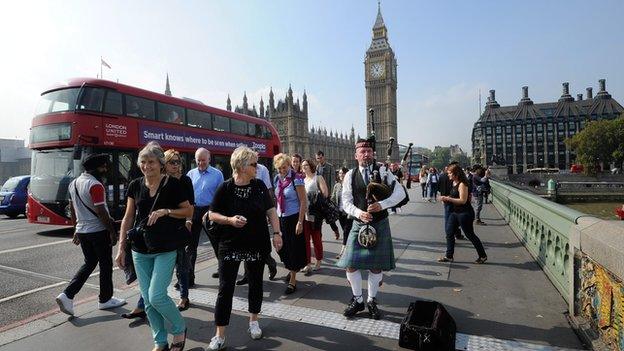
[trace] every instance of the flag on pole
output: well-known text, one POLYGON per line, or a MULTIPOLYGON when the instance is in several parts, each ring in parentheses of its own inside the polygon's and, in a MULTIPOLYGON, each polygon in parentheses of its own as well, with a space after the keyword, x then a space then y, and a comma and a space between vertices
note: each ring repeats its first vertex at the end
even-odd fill
POLYGON ((101 58, 101 65, 108 67, 106 68, 112 69, 112 67, 106 62, 101 58))

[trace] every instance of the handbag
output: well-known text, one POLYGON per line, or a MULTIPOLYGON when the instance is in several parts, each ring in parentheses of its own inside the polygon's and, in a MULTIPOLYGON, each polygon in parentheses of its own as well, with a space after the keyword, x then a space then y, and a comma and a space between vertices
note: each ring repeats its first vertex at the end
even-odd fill
POLYGON ((455 322, 443 305, 435 301, 419 300, 410 303, 407 313, 400 326, 399 343, 401 347, 419 351, 442 351, 447 350, 452 351, 456 350, 455 346, 456 338, 456 326, 455 322))

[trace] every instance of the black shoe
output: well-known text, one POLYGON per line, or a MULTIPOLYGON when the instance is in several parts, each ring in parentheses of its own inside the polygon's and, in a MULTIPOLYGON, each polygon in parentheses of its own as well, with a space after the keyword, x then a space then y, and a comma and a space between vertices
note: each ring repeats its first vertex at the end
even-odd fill
POLYGON ((146 318, 146 312, 144 311, 139 311, 141 312, 129 313, 125 313, 121 315, 122 318, 129 319, 139 318, 144 319, 146 318))
POLYGON ((346 317, 351 317, 365 309, 365 304, 362 300, 362 302, 357 302, 357 300, 355 296, 353 296, 349 304, 344 311, 343 314, 346 317))
POLYGON ((273 281, 277 273, 277 269, 275 265, 271 266, 270 264, 269 267, 269 280, 273 281))
POLYGON ((381 318, 381 314, 377 306, 377 302, 375 297, 370 301, 366 303, 367 307, 370 318, 375 319, 373 320, 378 320, 381 318))
POLYGON ((297 290, 296 285, 294 285, 289 283, 284 293, 287 295, 289 295, 293 293, 297 290))
POLYGON ((216 272, 212 274, 212 278, 219 278, 219 274, 220 273, 216 272))
POLYGON ((236 280, 236 285, 244 285, 248 284, 248 278, 246 276, 241 279, 237 281, 236 280))
POLYGON ((179 283, 175 283, 174 285, 174 289, 179 291, 180 289, 180 285, 179 283))

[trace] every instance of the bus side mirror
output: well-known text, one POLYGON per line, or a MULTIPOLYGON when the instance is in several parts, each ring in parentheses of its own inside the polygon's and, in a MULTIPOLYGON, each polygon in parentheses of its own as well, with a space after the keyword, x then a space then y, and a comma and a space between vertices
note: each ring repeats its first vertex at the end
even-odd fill
POLYGON ((81 160, 82 152, 82 146, 78 145, 74 145, 73 152, 73 159, 76 160, 81 160))

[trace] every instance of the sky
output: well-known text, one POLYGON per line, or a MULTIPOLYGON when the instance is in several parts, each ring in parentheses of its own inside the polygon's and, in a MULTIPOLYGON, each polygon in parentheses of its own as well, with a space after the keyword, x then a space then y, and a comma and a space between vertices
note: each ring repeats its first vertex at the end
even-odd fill
MULTIPOLYGON (((234 104, 242 105, 243 91, 247 93, 250 105, 268 100, 268 92, 271 86, 277 98, 283 98, 290 84, 296 97, 301 97, 305 88, 309 102, 309 125, 347 133, 353 125, 357 134, 365 135, 364 57, 370 43, 378 6, 376 0, 304 1, 283 0, 137 1, 13 1, 4 5, 0 17, 1 46, 0 63, 0 138, 28 138, 29 127, 40 93, 53 84, 74 77, 95 77, 100 71, 100 56, 113 68, 103 70, 104 78, 158 92, 164 92, 166 72, 170 77, 173 96, 198 99, 209 105, 224 108, 229 93, 234 104)), ((536 102, 556 101, 561 94, 561 82, 569 82, 572 96, 591 86, 597 94, 599 79, 606 78, 608 90, 619 103, 624 103, 624 24, 624 1, 529 0, 517 1, 483 0, 459 1, 383 0, 381 10, 398 64, 398 138, 400 143, 428 147, 455 144, 470 152, 472 126, 479 116, 479 89, 484 107, 489 89, 496 89, 496 98, 501 106, 514 105, 521 99, 521 86, 529 86, 529 96, 536 102)))

